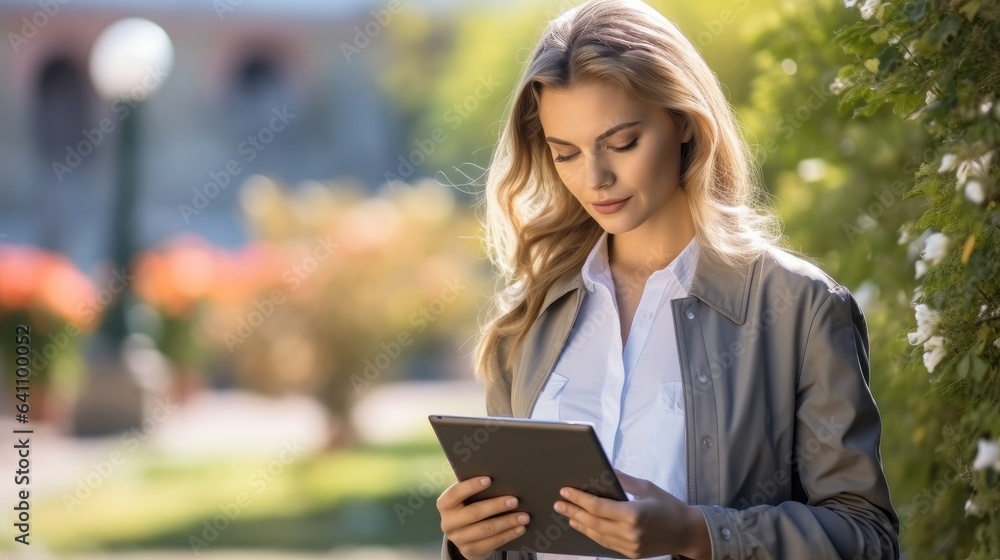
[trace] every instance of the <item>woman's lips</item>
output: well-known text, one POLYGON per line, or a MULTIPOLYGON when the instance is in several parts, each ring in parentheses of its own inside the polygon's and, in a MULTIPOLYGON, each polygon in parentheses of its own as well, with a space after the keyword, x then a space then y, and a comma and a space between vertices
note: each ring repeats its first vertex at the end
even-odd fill
POLYGON ((603 214, 610 214, 618 211, 622 209, 632 197, 628 197, 618 202, 609 204, 605 204, 593 203, 593 207, 599 212, 603 214))

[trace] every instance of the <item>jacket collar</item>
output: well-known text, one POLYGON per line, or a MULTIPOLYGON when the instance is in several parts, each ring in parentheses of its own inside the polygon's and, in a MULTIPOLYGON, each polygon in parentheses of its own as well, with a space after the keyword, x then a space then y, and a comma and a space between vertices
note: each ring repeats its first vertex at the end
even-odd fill
MULTIPOLYGON (((699 255, 689 294, 697 298, 734 322, 741 325, 745 323, 753 269, 761 261, 760 257, 741 271, 720 264, 711 258, 707 251, 702 250, 699 255)), ((545 296, 539 315, 553 302, 572 290, 585 288, 581 267, 565 274, 556 280, 545 296)))

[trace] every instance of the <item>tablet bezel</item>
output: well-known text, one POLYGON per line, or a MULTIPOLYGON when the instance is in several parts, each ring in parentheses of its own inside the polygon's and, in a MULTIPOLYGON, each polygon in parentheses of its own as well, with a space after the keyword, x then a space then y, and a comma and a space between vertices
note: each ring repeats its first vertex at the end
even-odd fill
POLYGON ((564 486, 571 486, 606 498, 624 501, 628 499, 602 447, 592 424, 586 422, 548 421, 509 417, 477 417, 434 414, 427 416, 458 481, 480 476, 490 476, 493 481, 490 486, 466 500, 466 505, 489 498, 506 495, 518 496, 518 507, 498 514, 505 515, 513 511, 526 511, 531 517, 524 534, 501 546, 500 550, 510 550, 620 558, 629 558, 619 552, 602 546, 568 525, 567 517, 553 510, 552 505, 559 499, 558 490, 564 486), (528 457, 542 470, 532 473, 525 469, 528 457))

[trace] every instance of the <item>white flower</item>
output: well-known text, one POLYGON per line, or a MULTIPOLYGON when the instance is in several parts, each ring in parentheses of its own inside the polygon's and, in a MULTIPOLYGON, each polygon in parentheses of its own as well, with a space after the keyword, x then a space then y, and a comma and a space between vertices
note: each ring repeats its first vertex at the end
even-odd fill
POLYGON ((992 107, 994 102, 992 101, 984 101, 980 106, 980 113, 981 115, 985 115, 989 112, 992 107))
POLYGON ((965 510, 966 516, 971 515, 975 515, 981 517, 985 513, 983 509, 978 506, 970 497, 965 504, 965 510))
POLYGON ((940 362, 946 354, 944 346, 944 339, 940 336, 936 335, 929 338, 924 344, 924 351, 923 358, 924 364, 928 372, 932 373, 934 369, 940 362))
POLYGON ((926 261, 918 259, 915 263, 915 279, 919 279, 926 273, 929 268, 926 261))
POLYGON ((866 0, 865 4, 860 7, 861 15, 865 20, 869 19, 873 16, 880 5, 880 0, 866 0))
POLYGON ((985 176, 988 172, 993 154, 991 151, 983 154, 979 157, 964 161, 959 164, 956 173, 959 186, 963 185, 966 181, 969 175, 978 176, 985 176))
POLYGON ((998 441, 981 438, 978 442, 977 454, 971 467, 975 470, 983 470, 990 467, 996 470, 1000 470, 1000 445, 998 445, 998 441))
POLYGON ((903 245, 907 243, 910 239, 910 232, 906 229, 902 229, 900 233, 897 243, 899 245, 903 245))
POLYGON ((856 4, 857 0, 844 0, 844 3, 845 7, 850 8, 854 7, 856 4))
POLYGON ((948 236, 938 232, 930 235, 927 239, 923 250, 921 253, 921 257, 933 265, 939 264, 946 254, 949 241, 948 236))
POLYGON ((835 95, 840 95, 845 89, 851 85, 852 82, 846 81, 839 77, 836 77, 834 81, 830 83, 828 87, 829 91, 835 95))
POLYGON ((982 204, 985 199, 985 195, 982 184, 977 180, 971 180, 966 183, 965 190, 965 197, 971 202, 975 204, 982 204))
POLYGON ((998 348, 1000 348, 1000 337, 998 337, 994 342, 993 344, 998 348))
POLYGON ((940 319, 939 313, 925 304, 918 304, 914 306, 917 325, 917 332, 907 334, 909 342, 913 346, 923 343, 933 336, 940 319))
POLYGON ((925 105, 929 105, 935 101, 937 100, 937 96, 932 90, 928 90, 925 94, 925 105))
POLYGON ((957 163, 957 156, 954 154, 948 153, 943 155, 941 162, 941 165, 938 170, 939 173, 943 173, 954 169, 957 163))

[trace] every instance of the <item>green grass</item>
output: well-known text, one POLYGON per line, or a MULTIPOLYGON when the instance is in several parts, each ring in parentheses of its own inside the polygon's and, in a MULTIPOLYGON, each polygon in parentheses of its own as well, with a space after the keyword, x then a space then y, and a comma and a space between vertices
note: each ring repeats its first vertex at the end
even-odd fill
POLYGON ((400 445, 361 448, 301 457, 286 465, 270 460, 220 461, 197 465, 171 465, 164 457, 137 454, 135 472, 116 472, 70 513, 60 497, 37 504, 34 531, 38 539, 59 552, 131 548, 192 548, 192 536, 213 547, 261 547, 323 551, 338 545, 423 545, 440 540, 439 517, 434 502, 440 492, 455 479, 436 441, 422 440, 400 445), (215 519, 222 530, 205 529, 215 519))

